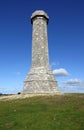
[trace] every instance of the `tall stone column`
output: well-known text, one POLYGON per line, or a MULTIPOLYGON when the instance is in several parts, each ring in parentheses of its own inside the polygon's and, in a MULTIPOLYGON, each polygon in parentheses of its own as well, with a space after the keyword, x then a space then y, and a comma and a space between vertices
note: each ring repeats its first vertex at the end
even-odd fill
POLYGON ((45 12, 41 11, 37 11, 33 13, 31 17, 31 23, 33 24, 33 28, 32 41, 32 67, 38 67, 43 66, 47 67, 49 66, 48 51, 48 46, 47 31, 47 26, 49 18, 47 14, 45 12))
POLYGON ((58 90, 57 81, 56 81, 54 76, 51 70, 50 69, 49 63, 48 46, 47 28, 47 26, 49 19, 48 15, 43 11, 41 10, 37 11, 36 11, 32 14, 31 18, 31 22, 33 26, 32 41, 32 65, 30 71, 27 76, 25 81, 24 82, 23 93, 58 93, 58 90))

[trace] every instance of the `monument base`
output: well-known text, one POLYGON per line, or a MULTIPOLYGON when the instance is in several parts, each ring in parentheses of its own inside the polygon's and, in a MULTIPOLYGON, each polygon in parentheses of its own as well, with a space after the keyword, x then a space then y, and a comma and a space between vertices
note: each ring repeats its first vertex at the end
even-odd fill
POLYGON ((59 93, 58 88, 57 81, 56 81, 54 76, 52 72, 49 68, 39 67, 35 68, 32 68, 27 76, 26 80, 24 82, 23 93, 59 93))

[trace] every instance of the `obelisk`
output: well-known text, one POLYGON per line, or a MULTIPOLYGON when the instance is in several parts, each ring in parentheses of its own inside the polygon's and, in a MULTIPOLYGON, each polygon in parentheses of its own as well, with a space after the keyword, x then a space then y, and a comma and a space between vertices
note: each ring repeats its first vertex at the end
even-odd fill
POLYGON ((38 94, 43 93, 57 93, 59 92, 58 89, 57 81, 56 81, 54 76, 50 68, 49 63, 48 45, 47 28, 47 26, 49 19, 48 15, 42 10, 38 10, 34 12, 31 17, 31 24, 33 25, 32 40, 32 65, 30 71, 27 76, 25 81, 24 82, 23 93, 40 93, 38 94))

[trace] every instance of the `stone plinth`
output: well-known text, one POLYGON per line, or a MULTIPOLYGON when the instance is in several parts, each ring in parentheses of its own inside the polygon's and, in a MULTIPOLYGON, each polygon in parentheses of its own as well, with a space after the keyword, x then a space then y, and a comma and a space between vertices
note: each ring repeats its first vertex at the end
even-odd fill
POLYGON ((57 81, 56 81, 54 76, 51 70, 50 69, 49 63, 48 46, 47 28, 47 26, 49 19, 48 15, 43 11, 41 9, 40 11, 36 11, 32 14, 31 18, 31 22, 33 25, 32 42, 32 65, 30 71, 27 76, 25 81, 24 82, 23 93, 58 93, 58 90, 57 81))

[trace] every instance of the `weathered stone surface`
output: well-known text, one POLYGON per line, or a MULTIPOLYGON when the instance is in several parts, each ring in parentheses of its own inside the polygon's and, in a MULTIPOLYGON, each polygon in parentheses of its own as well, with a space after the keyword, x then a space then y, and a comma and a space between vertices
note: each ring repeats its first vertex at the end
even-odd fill
POLYGON ((48 45, 47 30, 47 26, 49 18, 47 14, 44 11, 40 10, 41 11, 36 11, 32 14, 31 18, 31 22, 33 25, 32 43, 32 66, 29 73, 26 78, 25 83, 24 81, 23 93, 58 93, 58 90, 57 81, 56 81, 54 76, 51 70, 50 69, 49 62, 48 49, 48 45))

